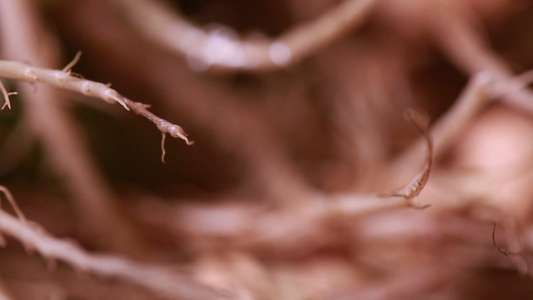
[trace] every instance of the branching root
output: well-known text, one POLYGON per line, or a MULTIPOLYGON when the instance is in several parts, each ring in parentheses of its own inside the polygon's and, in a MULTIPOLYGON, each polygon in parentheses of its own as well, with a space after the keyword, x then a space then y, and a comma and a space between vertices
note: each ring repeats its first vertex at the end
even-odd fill
MULTIPOLYGON (((55 268, 56 261, 62 261, 72 266, 75 270, 92 273, 100 276, 120 279, 148 289, 164 297, 183 299, 229 299, 229 294, 219 292, 199 284, 182 274, 159 267, 141 263, 122 258, 109 255, 99 255, 87 253, 76 244, 66 240, 59 240, 49 234, 38 225, 26 221, 18 207, 14 205, 19 216, 18 220, 0 209, 0 232, 19 240, 28 250, 34 250, 43 256, 48 262, 48 268, 55 268)), ((5 194, 12 204, 14 203, 12 196, 5 187, 0 186, 0 190, 5 194)))
POLYGON ((496 225, 497 227, 496 221, 492 220, 492 242, 495 249, 502 254, 506 256, 517 255, 521 255, 522 253, 522 251, 512 252, 501 247, 497 244, 496 239, 496 225))
POLYGON ((424 209, 430 206, 430 204, 420 206, 420 205, 414 203, 413 201, 420 193, 427 184, 433 163, 433 146, 429 132, 429 122, 427 118, 412 110, 407 110, 404 115, 416 128, 424 138, 427 147, 426 154, 425 163, 422 171, 415 176, 409 183, 398 192, 394 192, 389 194, 383 193, 377 195, 380 197, 386 198, 393 197, 401 197, 405 199, 408 206, 418 209, 424 209))
POLYGON ((81 51, 78 51, 73 60, 65 66, 62 70, 64 72, 70 75, 71 74, 71 70, 78 62, 81 57, 82 53, 81 51))
MULTIPOLYGON (((0 60, 0 77, 33 82, 42 82, 59 88, 76 92, 91 97, 100 99, 111 103, 115 102, 120 104, 127 110, 131 110, 135 113, 144 117, 153 122, 162 133, 169 133, 172 137, 183 139, 189 146, 194 143, 188 139, 184 130, 179 126, 162 119, 149 112, 144 104, 133 101, 121 95, 115 90, 101 83, 80 78, 71 74, 70 69, 79 59, 81 52, 79 52, 75 59, 62 70, 54 70, 34 67, 20 62, 0 60)), ((6 99, 6 105, 10 107, 8 96, 10 96, 2 85, 0 85, 6 99)))
POLYGON ((0 81, 0 89, 3 95, 4 99, 4 104, 1 108, 2 111, 5 107, 8 107, 8 109, 11 109, 11 105, 9 97, 11 95, 15 95, 18 93, 16 92, 8 92, 1 80, 0 81))

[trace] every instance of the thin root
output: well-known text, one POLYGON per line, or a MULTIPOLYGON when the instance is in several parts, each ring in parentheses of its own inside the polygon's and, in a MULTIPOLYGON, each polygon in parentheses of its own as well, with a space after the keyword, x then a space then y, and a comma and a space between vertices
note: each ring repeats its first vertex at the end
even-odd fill
POLYGON ((507 250, 499 246, 498 245, 496 241, 496 223, 493 219, 492 221, 493 226, 492 231, 492 242, 495 249, 502 254, 506 256, 516 255, 520 255, 522 254, 521 251, 513 252, 507 250))
POLYGON ((61 261, 84 273, 89 273, 108 278, 113 278, 132 283, 161 295, 166 299, 233 299, 232 294, 202 285, 186 275, 165 269, 159 266, 142 263, 120 257, 102 254, 96 255, 89 253, 73 243, 66 240, 61 240, 45 233, 44 229, 37 229, 28 222, 23 222, 0 210, 0 231, 18 240, 29 250, 34 250, 47 260, 49 264, 53 264, 52 260, 61 261))
POLYGON ((0 186, 0 192, 4 193, 8 201, 12 207, 19 220, 23 222, 27 222, 27 220, 15 200, 13 196, 7 188, 3 186, 0 186))
POLYGON ((405 199, 408 206, 417 209, 424 209, 429 207, 431 205, 420 205, 414 204, 413 199, 416 198, 427 184, 433 163, 433 146, 429 132, 429 122, 427 118, 413 110, 406 110, 404 115, 418 130, 424 138, 426 142, 427 148, 425 163, 423 170, 414 177, 406 186, 401 189, 401 192, 387 193, 381 193, 377 196, 382 198, 397 197, 401 197, 405 199))
POLYGON ((403 198, 407 201, 406 202, 407 207, 416 209, 421 210, 428 208, 432 205, 430 204, 420 205, 413 202, 411 197, 410 199, 406 194, 391 193, 393 194, 387 193, 379 193, 377 196, 377 197, 382 198, 387 198, 396 197, 403 198))
POLYGON ((130 109, 127 105, 124 100, 119 97, 113 96, 109 98, 113 99, 113 100, 118 103, 126 109, 124 110, 130 111, 130 109))
POLYGON ((82 54, 82 51, 78 51, 73 60, 65 66, 62 70, 64 72, 68 74, 72 73, 71 72, 71 69, 77 64, 82 54))
POLYGON ((335 6, 324 14, 312 21, 300 24, 288 30, 277 38, 262 42, 246 39, 232 39, 228 37, 221 36, 214 38, 212 33, 201 29, 185 20, 182 16, 170 13, 168 8, 153 1, 138 1, 122 0, 117 2, 128 19, 141 33, 146 34, 149 38, 184 57, 190 57, 204 64, 208 67, 215 67, 225 71, 240 70, 262 71, 283 68, 296 63, 313 54, 336 40, 343 38, 363 23, 366 18, 380 0, 346 0, 335 6), (213 41, 222 38, 236 49, 232 55, 218 54, 210 51, 208 56, 204 54, 213 42, 213 41), (178 38, 185 35, 191 38, 192 43, 183 44, 178 38), (152 18, 158 22, 151 22, 152 18))
POLYGON ((8 109, 11 109, 11 104, 9 98, 10 95, 15 95, 18 93, 16 92, 7 92, 7 90, 1 81, 0 82, 0 89, 3 95, 5 100, 4 104, 1 108, 2 111, 7 105, 8 109))
POLYGON ((166 133, 162 132, 161 148, 162 152, 161 159, 162 163, 166 164, 165 157, 166 153, 165 149, 165 145, 166 133))

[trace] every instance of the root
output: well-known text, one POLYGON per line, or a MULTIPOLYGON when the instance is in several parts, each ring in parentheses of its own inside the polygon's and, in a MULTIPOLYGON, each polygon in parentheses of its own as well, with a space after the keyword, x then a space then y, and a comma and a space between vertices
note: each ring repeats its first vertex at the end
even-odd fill
POLYGON ((7 91, 4 85, 0 79, 0 91, 1 91, 4 98, 4 104, 1 109, 2 110, 6 107, 8 107, 8 109, 11 109, 11 103, 9 97, 11 95, 15 95, 18 93, 16 92, 7 92, 7 91))
POLYGON ((125 0, 116 1, 125 12, 131 23, 148 38, 190 60, 197 70, 205 70, 210 68, 228 71, 242 70, 255 71, 267 71, 272 69, 285 68, 300 61, 346 35, 363 22, 379 0, 347 0, 333 8, 321 17, 311 22, 301 24, 289 30, 276 39, 270 40, 245 40, 235 39, 225 30, 221 29, 210 32, 205 32, 201 29, 184 20, 182 16, 170 13, 171 8, 164 6, 152 1, 138 0, 131 1, 125 0), (231 51, 218 51, 220 47, 230 48, 231 51))
POLYGON ((433 165, 433 143, 432 143, 429 131, 429 122, 426 118, 412 110, 408 110, 405 114, 406 118, 413 124, 420 133, 425 141, 427 149, 426 150, 426 156, 423 170, 414 177, 400 192, 396 192, 389 194, 380 194, 377 196, 386 198, 393 197, 401 197, 405 199, 408 206, 418 209, 424 209, 430 206, 429 204, 420 206, 413 203, 413 199, 417 197, 426 185, 433 165))
POLYGON ((83 52, 79 51, 77 53, 71 62, 66 65, 62 70, 64 72, 70 75, 71 73, 71 69, 77 64, 81 57, 82 53, 83 52))
POLYGON ((49 261, 59 260, 71 265, 76 271, 87 272, 107 278, 115 278, 148 289, 161 296, 170 298, 203 300, 212 299, 231 299, 231 295, 221 293, 200 285, 184 275, 166 270, 160 267, 144 264, 114 256, 89 254, 76 245, 67 241, 56 239, 42 229, 38 229, 27 222, 17 219, 0 210, 0 232, 19 240, 27 249, 33 249, 49 261))
MULTIPOLYGON (((491 83, 490 77, 483 73, 471 78, 463 91, 453 105, 431 128, 430 133, 433 140, 435 150, 433 159, 436 160, 440 158, 456 143, 464 129, 468 127, 481 110, 486 107, 489 98, 486 91, 486 86, 491 83)), ((422 138, 409 149, 403 153, 387 167, 385 177, 392 183, 397 183, 403 174, 413 166, 420 165, 418 155, 424 145, 427 144, 426 138, 422 138)))
POLYGON ((161 146, 161 152, 162 150, 161 159, 162 163, 166 164, 165 160, 165 156, 166 152, 165 149, 165 145, 166 133, 162 133, 161 146))
POLYGON ((179 126, 162 119, 149 112, 142 103, 132 101, 120 95, 117 91, 106 86, 105 84, 84 79, 79 78, 63 71, 34 67, 20 62, 0 60, 0 77, 8 78, 16 80, 34 82, 42 82, 62 89, 76 92, 91 97, 103 100, 110 103, 118 103, 126 109, 144 117, 154 123, 161 132, 168 133, 173 137, 183 139, 189 146, 194 143, 188 139, 186 134, 183 129, 179 126))
POLYGON ((19 207, 10 191, 5 187, 4 186, 0 186, 0 192, 2 192, 5 196, 15 213, 18 218, 21 222, 26 222, 27 220, 23 213, 19 207))
POLYGON ((440 16, 429 20, 430 35, 439 43, 449 58, 460 68, 471 76, 475 76, 478 74, 485 74, 491 78, 493 84, 485 87, 486 91, 492 96, 490 100, 495 100, 500 97, 504 103, 521 110, 525 110, 533 115, 533 92, 524 88, 523 80, 528 78, 513 77, 512 72, 503 60, 495 53, 490 48, 484 40, 481 33, 477 29, 471 15, 464 13, 465 8, 454 7, 452 5, 442 7, 440 16))
POLYGON ((516 251, 511 251, 499 246, 496 240, 496 229, 497 225, 495 220, 492 220, 492 234, 491 238, 493 247, 500 253, 506 256, 510 256, 512 262, 520 273, 524 275, 528 275, 529 271, 529 266, 527 261, 525 258, 525 254, 523 250, 523 246, 519 236, 518 235, 516 221, 506 217, 503 222, 503 229, 508 232, 505 237, 508 246, 518 250, 516 251))
MULTIPOLYGON (((116 211, 112 203, 113 196, 95 167, 83 142, 83 138, 76 124, 59 104, 60 97, 51 86, 42 86, 37 94, 32 96, 31 87, 23 84, 24 100, 27 105, 25 120, 29 120, 35 133, 39 136, 58 175, 69 179, 67 187, 77 200, 83 225, 93 224, 90 228, 94 241, 104 247, 118 249, 132 253, 143 250, 131 229, 116 211), (94 224, 96 218, 101 221, 94 224), (102 239, 102 234, 108 236, 102 239), (101 236, 99 241, 95 236, 101 236)), ((19 37, 7 29, 2 32, 5 40, 6 51, 16 58, 28 57, 40 65, 55 65, 56 59, 51 54, 55 52, 51 39, 44 30, 38 15, 29 1, 3 2, 0 12, 5 12, 0 18, 5 24, 0 28, 9 28, 10 21, 25 20, 22 24, 31 34, 19 37), (21 15, 8 14, 10 11, 14 11, 21 15), (33 50, 38 48, 40 52, 33 50)), ((68 89, 81 88, 80 92, 90 93, 94 89, 97 96, 107 95, 111 91, 102 84, 73 77, 66 72, 34 67, 14 61, 0 61, 0 77, 5 77, 33 82, 46 82, 68 89)))
POLYGON ((492 242, 495 249, 502 254, 506 256, 515 255, 520 255, 522 254, 521 250, 520 252, 512 252, 505 249, 499 246, 496 241, 496 221, 493 220, 492 223, 493 227, 492 228, 492 242))
MULTIPOLYGON (((1 44, 0 79, 15 80, 24 100, 24 119, 40 140, 58 181, 70 190, 79 211, 74 217, 65 201, 51 201, 45 189, 25 192, 47 202, 24 201, 24 212, 38 217, 56 236, 77 236, 86 247, 55 237, 25 217, 6 188, 0 187, 12 208, 0 209, 0 246, 13 240, 45 260, 46 267, 57 272, 49 275, 43 266, 32 267, 26 254, 19 262, 17 249, 6 249, 0 272, 16 295, 51 296, 43 285, 61 286, 61 298, 131 298, 127 293, 144 287, 151 298, 190 299, 462 299, 465 283, 485 283, 485 275, 500 276, 491 270, 516 266, 523 273, 527 249, 521 243, 530 237, 533 184, 527 169, 533 156, 533 122, 498 104, 533 113, 533 95, 526 87, 533 81, 533 71, 515 76, 496 52, 491 49, 466 8, 512 1, 412 0, 292 0, 271 2, 284 15, 278 20, 231 18, 246 1, 185 3, 183 15, 150 0, 52 1, 40 17, 36 4, 28 0, 0 1, 1 44), (122 156, 105 167, 120 184, 115 195, 93 160, 78 124, 60 104, 71 104, 55 90, 67 90, 118 105, 151 121, 161 134, 161 162, 166 163, 166 134, 193 144, 182 128, 151 113, 147 104, 131 101, 107 84, 88 80, 73 72, 81 51, 64 68, 52 43, 61 39, 69 48, 83 49, 87 56, 86 72, 137 92, 153 98, 168 119, 186 115, 207 143, 176 171, 176 165, 132 167, 146 148, 132 155, 121 146, 100 157, 107 162, 115 155, 122 156), (200 22, 219 20, 243 30, 259 26, 266 32, 277 32, 293 20, 295 25, 274 38, 246 38, 222 26, 212 29, 191 24, 189 17, 200 22), (150 177, 146 186, 159 188, 153 193, 169 195, 165 201, 152 202, 139 196, 144 187, 133 186, 141 176, 150 177), (447 57, 470 78, 450 108, 452 98, 445 99, 465 78, 448 70, 447 57), (429 118, 408 110, 403 121, 399 112, 418 103, 438 118, 430 127, 429 118), (97 279, 78 280, 64 264, 83 274, 97 275, 97 279), (409 140, 409 121, 417 130, 413 145, 403 152, 409 140), (492 240, 486 221, 495 218, 503 229, 497 241, 496 222, 492 223, 492 240), (443 59, 426 42, 430 37, 447 56, 443 59), (58 39, 46 35, 46 24, 57 26, 58 39), (225 76, 193 73, 207 70, 234 72, 225 76), (355 36, 348 35, 370 17, 374 18, 355 36), (97 294, 78 291, 95 285, 97 294), (114 296, 105 295, 107 286, 113 286, 114 296), (495 212, 480 210, 487 203, 495 212), (89 230, 74 231, 80 223, 89 230), (36 292, 24 291, 30 284, 36 292)), ((4 179, 21 181, 21 189, 26 189, 26 173, 40 178, 41 152, 4 179)), ((11 127, 16 112, 10 112, 0 128, 0 137, 23 135, 11 127)), ((6 143, 5 161, 25 155, 20 143, 6 143)), ((102 133, 98 150, 110 150, 108 142, 115 130, 102 133)), ((11 108, 10 94, 3 88, 3 106, 11 108)))

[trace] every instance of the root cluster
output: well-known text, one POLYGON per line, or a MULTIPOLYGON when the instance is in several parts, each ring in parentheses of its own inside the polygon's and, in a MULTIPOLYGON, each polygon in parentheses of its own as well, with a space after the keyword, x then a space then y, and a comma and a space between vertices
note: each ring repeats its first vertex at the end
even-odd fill
POLYGON ((529 299, 533 242, 532 202, 533 196, 533 93, 528 87, 533 79, 529 34, 533 31, 533 5, 527 1, 481 0, 374 0, 184 1, 116 0, 53 1, 0 0, 0 91, 4 102, 0 116, 0 191, 9 205, 0 206, 0 300, 35 299, 449 299, 529 299), (152 127, 134 114, 151 121, 152 127))

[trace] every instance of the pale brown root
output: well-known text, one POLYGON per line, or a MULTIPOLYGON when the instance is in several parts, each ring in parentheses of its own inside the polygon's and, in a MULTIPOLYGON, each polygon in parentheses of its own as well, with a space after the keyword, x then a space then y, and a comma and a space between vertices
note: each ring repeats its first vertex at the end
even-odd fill
POLYGON ((457 7, 456 3, 452 5, 437 5, 434 7, 440 9, 438 15, 433 15, 426 19, 429 37, 433 38, 443 49, 442 49, 457 66, 467 73, 472 75, 482 72, 492 72, 498 74, 502 74, 511 75, 505 63, 493 52, 489 48, 480 31, 476 25, 476 21, 471 14, 467 14, 464 7, 457 7))
POLYGON ((90 97, 100 99, 110 103, 116 102, 123 106, 126 110, 130 110, 137 114, 142 116, 154 123, 161 132, 168 133, 173 137, 183 139, 188 145, 192 145, 193 142, 188 139, 186 134, 181 127, 158 117, 148 111, 142 103, 132 101, 122 96, 115 90, 108 87, 104 84, 76 77, 59 70, 40 68, 34 67, 20 62, 0 60, 0 77, 8 78, 16 80, 32 82, 42 82, 57 87, 61 89, 73 91, 90 97))
POLYGON ((230 295, 220 293, 195 282, 183 274, 173 272, 157 266, 153 266, 114 256, 88 253, 76 245, 70 242, 54 238, 43 230, 15 218, 0 210, 0 232, 13 237, 18 240, 29 249, 33 249, 46 259, 62 261, 70 265, 76 270, 102 276, 108 278, 115 278, 148 289, 161 296, 173 299, 195 299, 199 300, 216 299, 230 299, 230 295))
POLYGON ((15 95, 18 93, 14 92, 8 92, 1 80, 0 81, 0 91, 1 91, 4 98, 4 104, 1 109, 2 110, 6 107, 8 107, 8 109, 11 109, 11 103, 9 97, 11 95, 15 95))
POLYGON ((440 45, 451 60, 461 69, 472 76, 482 73, 488 74, 494 82, 493 84, 485 87, 487 92, 495 96, 492 98, 501 97, 504 102, 511 106, 528 112, 533 115, 533 93, 529 90, 524 88, 523 79, 519 76, 513 78, 513 73, 503 60, 495 53, 491 51, 479 30, 476 27, 472 16, 461 11, 463 8, 456 7, 452 6, 443 6, 438 15, 440 16, 427 20, 432 23, 427 25, 430 30, 430 36, 434 38, 440 45))
POLYGON ((524 87, 533 83, 533 70, 530 70, 516 76, 515 79, 523 85, 520 87, 524 87))
POLYGON ((0 186, 0 192, 3 193, 8 201, 19 220, 23 222, 26 222, 27 220, 23 213, 19 207, 10 191, 5 187, 4 186, 0 186))
MULTIPOLYGON (((443 156, 458 139, 463 131, 486 105, 488 98, 486 91, 486 86, 491 83, 490 78, 483 73, 471 78, 466 87, 455 102, 453 106, 433 125, 430 131, 434 146, 434 150, 433 159, 436 160, 443 156)), ((421 165, 418 158, 418 154, 427 142, 425 138, 422 138, 390 164, 385 171, 388 175, 385 181, 391 182, 391 184, 398 184, 401 176, 414 167, 421 165)))
MULTIPOLYGON (((140 205, 136 209, 136 213, 140 220, 158 228, 162 232, 166 232, 180 241, 185 237, 194 250, 194 246, 254 251, 276 256, 296 256, 312 252, 329 243, 335 243, 339 240, 348 242, 347 236, 357 235, 358 226, 350 226, 340 233, 337 226, 348 224, 356 224, 363 219, 413 207, 406 204, 406 200, 400 197, 387 199, 380 198, 373 194, 335 194, 321 202, 315 201, 300 203, 291 207, 282 207, 272 208, 267 205, 253 204, 253 199, 240 199, 242 202, 207 205, 174 205, 153 203, 140 205)), ((421 197, 425 201, 429 201, 428 197, 421 197)))
POLYGON ((513 263, 521 274, 528 274, 529 268, 527 261, 525 258, 525 254, 523 251, 523 245, 518 235, 518 231, 516 222, 507 216, 506 218, 503 218, 503 226, 506 233, 505 238, 507 242, 508 247, 512 248, 512 251, 504 248, 498 245, 496 238, 496 232, 497 224, 495 220, 492 220, 492 243, 494 248, 500 253, 506 256, 510 256, 513 263))
POLYGON ((332 197, 331 205, 329 207, 329 213, 343 215, 353 218, 369 215, 392 210, 400 209, 408 207, 419 208, 408 201, 403 195, 384 200, 384 199, 392 196, 389 194, 380 194, 376 195, 372 194, 367 195, 355 194, 340 194, 332 197))
MULTIPOLYGON (((121 64, 117 67, 122 70, 129 70, 150 84, 166 109, 175 112, 186 112, 198 127, 202 128, 226 150, 237 153, 248 166, 254 182, 266 194, 269 201, 284 203, 291 201, 307 201, 316 195, 292 164, 279 138, 266 123, 263 116, 250 105, 250 101, 241 94, 195 76, 182 64, 178 63, 173 59, 141 47, 129 47, 141 42, 138 36, 133 35, 113 19, 102 19, 96 26, 102 26, 106 35, 101 34, 86 36, 91 42, 100 45, 99 50, 136 60, 137 64, 121 64), (121 30, 113 31, 105 31, 105 26, 112 26, 121 30), (161 74, 173 74, 173 76, 161 76, 161 74), (121 39, 121 43, 112 42, 121 39), (140 61, 135 57, 144 57, 140 61), (175 85, 178 79, 181 85, 175 85), (254 138, 244 138, 246 135, 254 138)), ((80 11, 70 16, 82 24, 89 17, 81 8, 80 11)), ((120 61, 112 61, 108 63, 120 63, 120 61)))
MULTIPOLYGON (((54 87, 35 83, 31 86, 27 84, 19 85, 24 94, 23 100, 26 104, 25 121, 29 122, 34 132, 41 140, 57 175, 68 179, 66 186, 77 200, 81 221, 82 232, 91 234, 91 239, 104 248, 111 248, 135 254, 143 250, 131 228, 115 210, 110 189, 105 183, 91 159, 80 130, 60 103, 62 97, 54 87), (32 88, 37 84, 39 88, 37 94, 32 88)), ((6 26, 1 26, 5 54, 14 59, 30 58, 36 64, 47 66, 55 65, 58 60, 54 55, 56 51, 38 15, 30 1, 0 1, 0 21, 6 26), (20 32, 12 30, 9 25, 18 22, 20 32)), ((97 90, 105 85, 87 81, 71 76, 65 72, 33 67, 29 65, 11 61, 0 61, 0 77, 5 77, 33 82, 45 82, 65 89, 87 88, 81 92, 91 94, 91 89, 97 90)), ((109 91, 104 89, 96 92, 96 95, 108 95, 109 91)))
MULTIPOLYGON (((88 80, 75 76, 65 68, 66 71, 35 67, 28 64, 16 61, 12 61, 0 60, 0 77, 23 81, 27 81, 32 83, 41 82, 66 90, 73 91, 94 98, 100 99, 110 103, 118 103, 127 110, 132 110, 133 112, 146 118, 153 122, 161 132, 168 133, 173 137, 183 139, 188 145, 192 144, 183 129, 179 126, 162 119, 149 112, 144 104, 132 101, 122 96, 115 90, 102 83, 88 80)), ((26 35, 33 36, 40 31, 44 32, 43 26, 39 26, 39 17, 36 12, 28 12, 23 8, 13 8, 14 4, 4 4, 15 14, 6 12, 3 21, 8 24, 17 18, 16 14, 26 15, 31 16, 22 20, 29 20, 27 24, 19 29, 21 32, 6 29, 3 38, 6 42, 6 46, 3 50, 8 56, 16 60, 23 61, 29 58, 45 66, 56 65, 46 61, 58 60, 53 55, 51 40, 42 44, 47 44, 47 52, 37 53, 32 53, 32 49, 41 49, 35 45, 23 47, 20 45, 25 44, 38 43, 27 38, 23 41, 16 39, 21 36, 26 37, 26 35), (19 51, 20 48, 24 49, 19 51)), ((66 66, 69 68, 75 64, 82 53, 78 53, 73 61, 66 66)))
POLYGON ((66 65, 62 70, 64 72, 69 74, 71 73, 71 69, 78 63, 81 57, 82 53, 82 51, 78 51, 77 53, 71 62, 66 65))
MULTIPOLYGON (((148 300, 162 295, 174 299, 210 299, 225 296, 217 291, 232 291, 231 299, 342 299, 461 299, 474 290, 491 293, 484 275, 514 280, 509 272, 494 272, 494 268, 511 268, 518 256, 505 257, 491 246, 490 225, 475 214, 481 202, 497 202, 495 207, 517 221, 519 232, 499 218, 498 239, 494 230, 492 242, 504 252, 520 251, 518 235, 530 224, 532 186, 528 170, 519 174, 517 164, 527 170, 532 156, 531 130, 517 133, 517 144, 498 139, 498 134, 514 135, 522 126, 510 122, 516 114, 492 127, 481 124, 488 132, 487 139, 508 147, 485 147, 481 139, 467 136, 469 129, 479 125, 483 108, 524 88, 530 79, 528 73, 515 78, 495 76, 496 70, 474 71, 468 86, 450 109, 444 97, 462 77, 450 72, 439 82, 440 68, 449 69, 418 35, 394 37, 395 26, 419 24, 424 16, 415 14, 403 24, 374 21, 355 37, 347 37, 342 58, 328 59, 338 53, 322 47, 319 67, 306 63, 277 74, 242 74, 220 78, 191 73, 174 54, 153 42, 148 43, 125 23, 111 1, 97 0, 89 1, 53 1, 45 7, 68 46, 86 50, 94 60, 83 66, 96 77, 111 78, 120 87, 132 82, 129 93, 144 92, 158 100, 166 116, 186 115, 190 123, 196 123, 208 145, 194 155, 201 160, 214 149, 216 162, 231 165, 221 171, 209 164, 187 165, 194 173, 166 173, 150 172, 148 186, 158 185, 173 194, 155 209, 141 200, 126 181, 121 198, 129 201, 118 211, 129 217, 132 208, 141 216, 131 224, 158 257, 142 257, 164 263, 185 262, 188 276, 156 266, 113 256, 91 254, 82 248, 54 238, 37 227, 0 211, 0 234, 8 234, 43 256, 52 270, 56 260, 105 279, 97 286, 111 286, 118 290, 135 290, 137 284, 154 292, 148 300), (432 128, 414 114, 407 115, 421 134, 407 151, 390 162, 408 143, 409 123, 400 121, 400 112, 415 99, 435 115, 443 115, 432 128), (462 161, 502 162, 495 169, 463 169, 462 161), (322 262, 331 258, 348 272, 330 272, 322 262), (379 199, 374 192, 401 186, 402 190, 389 194, 390 199, 379 199), (478 146, 471 157, 461 152, 469 140, 478 146), (433 204, 432 210, 415 211, 413 201, 433 204), (175 183, 167 174, 176 174, 186 181, 175 183), (276 197, 281 203, 265 203, 260 200, 276 197), (353 171, 345 168, 347 158, 353 160, 353 171), (472 281, 484 283, 481 288, 471 287, 472 281), (250 177, 260 182, 245 186, 250 177), (402 51, 387 50, 401 44, 402 51), (247 166, 232 163, 241 158, 247 166), (332 91, 325 93, 325 82, 332 91), (257 185, 266 191, 256 192, 257 185), (498 160, 508 156, 515 160, 498 160), (338 129, 346 131, 339 137, 338 129), (320 201, 305 201, 314 197, 320 201)), ((86 173, 88 180, 71 170, 65 161, 77 160, 69 151, 87 153, 81 134, 72 123, 56 122, 65 116, 53 113, 36 103, 28 102, 29 119, 44 123, 35 128, 63 138, 48 138, 44 151, 57 152, 52 161, 75 192, 108 202, 99 174, 83 162, 71 165, 86 173), (79 142, 77 146, 65 145, 65 133, 79 142), (66 130, 50 131, 50 127, 62 127, 66 130)), ((3 251, 0 272, 9 276, 9 286, 20 298, 29 299, 50 296, 41 285, 53 283, 69 293, 54 298, 130 299, 125 293, 112 297, 97 293, 70 295, 68 281, 88 286, 61 265, 56 274, 34 273, 30 258, 15 260, 19 254, 3 251), (20 297, 34 281, 34 297, 20 297)), ((45 228, 70 235, 78 219, 71 217, 63 201, 47 201, 45 208, 37 201, 27 201, 23 211, 53 225, 45 228), (35 211, 25 209, 35 204, 35 211)), ((224 19, 215 5, 194 3, 186 11, 201 20, 224 19)), ((106 233, 120 229, 100 219, 121 216, 104 204, 92 227, 106 233)), ((464 0, 387 0, 380 9, 394 2, 398 8, 464 0)), ((186 138, 182 131, 154 121, 161 131, 161 160, 165 163, 167 132, 186 138)), ((341 2, 337 0, 285 0, 271 2, 286 7, 287 2, 298 2, 302 10, 318 1, 324 7, 341 2)), ((60 98, 40 83, 35 83, 36 101, 60 98)), ((135 163, 140 157, 127 154, 106 167, 116 172, 126 163, 135 163)), ((289 49, 278 43, 272 50, 282 62, 289 49)), ((118 180, 137 179, 136 174, 111 174, 118 180)), ((123 98, 111 96, 112 100, 134 110, 123 98)), ((23 18, 9 22, 13 31, 21 26, 23 18)), ((40 200, 52 200, 40 189, 35 192, 40 200)), ((113 132, 104 132, 101 143, 113 138, 113 132)), ((80 242, 101 250, 82 236, 80 242)), ((33 69, 27 78, 39 80, 33 69)), ((222 7, 236 9, 226 1, 222 7)), ((142 137, 144 132, 135 130, 135 136, 142 137)), ((69 69, 61 72, 75 77, 69 69)), ((120 147, 111 154, 120 156, 120 147)), ((42 66, 38 61, 27 65, 42 66)), ((265 30, 279 30, 266 25, 265 30)), ((235 24, 245 28, 252 24, 235 24)), ((3 136, 7 127, 0 127, 3 136)))
POLYGON ((264 71, 286 67, 295 64, 333 42, 345 36, 364 21, 379 0, 345 0, 315 20, 302 23, 287 31, 275 39, 244 39, 234 38, 230 30, 219 29, 211 32, 207 32, 186 21, 182 16, 171 12, 172 9, 153 1, 137 0, 133 1, 123 0, 116 1, 124 11, 133 25, 148 38, 190 60, 198 70, 205 70, 210 68, 227 71, 234 70, 264 71), (231 51, 218 51, 222 47, 231 51))
MULTIPOLYGON (((252 203, 252 199, 242 199, 238 202, 207 205, 174 205, 167 203, 143 203, 135 208, 138 217, 161 233, 165 233, 180 246, 186 245, 199 252, 213 250, 247 251, 269 257, 283 258, 298 257, 333 247, 348 247, 354 244, 359 245, 357 251, 361 250, 361 243, 373 249, 377 240, 391 241, 405 239, 405 243, 409 244, 409 237, 417 237, 420 241, 428 239, 437 239, 444 234, 446 241, 450 238, 471 241, 472 244, 458 246, 475 247, 479 252, 479 243, 484 244, 483 251, 489 255, 493 254, 491 247, 490 235, 486 234, 486 225, 481 223, 477 231, 474 220, 457 216, 452 212, 444 213, 436 209, 422 213, 407 208, 405 199, 399 197, 385 200, 369 195, 341 195, 327 199, 321 204, 311 204, 290 210, 285 208, 274 209, 252 203), (450 220, 442 215, 454 216, 450 225, 450 220), (344 229, 339 232, 339 225, 344 229)), ((486 262, 476 262, 470 258, 460 255, 456 258, 452 255, 447 259, 467 265, 486 262)), ((422 201, 429 201, 435 195, 420 195, 422 201)), ((420 262, 418 255, 414 255, 413 262, 420 262)), ((380 249, 379 251, 388 253, 390 249, 380 249)), ((440 252, 435 250, 434 256, 438 257, 440 252)))
POLYGON ((508 256, 511 255, 519 255, 522 253, 520 252, 512 252, 508 250, 505 249, 497 244, 496 237, 496 225, 497 227, 496 221, 493 220, 492 223, 493 227, 492 228, 492 239, 493 245, 496 250, 504 255, 508 256))

